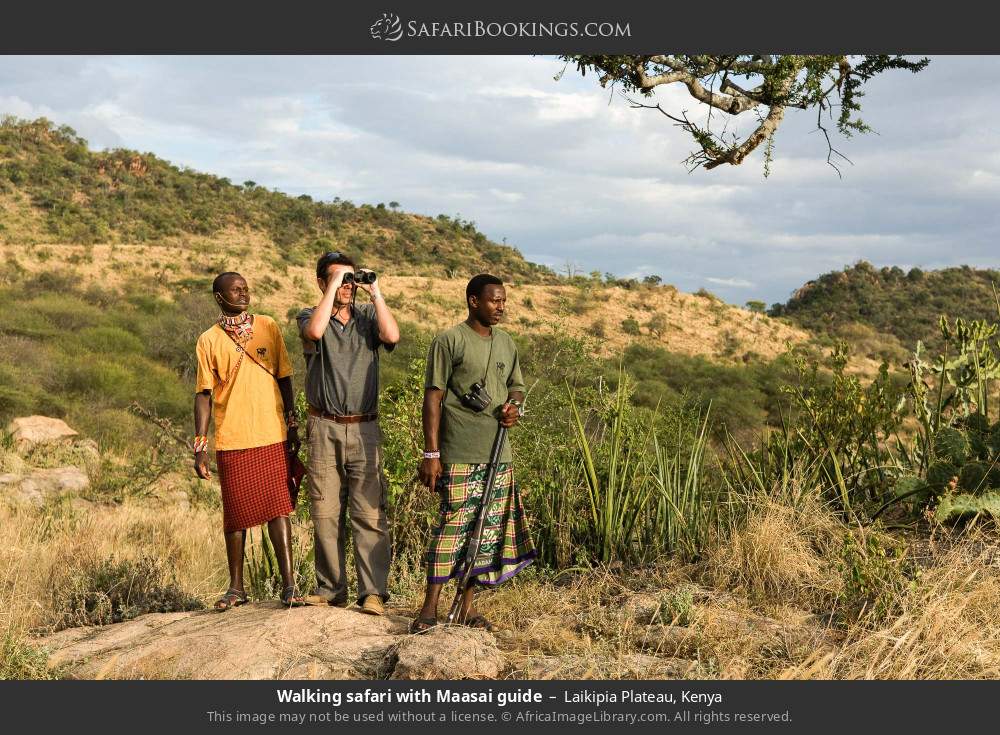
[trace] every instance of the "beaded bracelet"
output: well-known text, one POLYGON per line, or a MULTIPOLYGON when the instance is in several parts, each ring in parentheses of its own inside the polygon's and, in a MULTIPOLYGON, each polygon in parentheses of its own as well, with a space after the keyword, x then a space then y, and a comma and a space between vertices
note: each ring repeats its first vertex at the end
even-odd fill
POLYGON ((207 435, 196 435, 193 444, 194 453, 207 452, 209 440, 207 435))
POLYGON ((294 410, 285 413, 285 421, 287 429, 298 429, 299 425, 297 417, 297 412, 294 410))

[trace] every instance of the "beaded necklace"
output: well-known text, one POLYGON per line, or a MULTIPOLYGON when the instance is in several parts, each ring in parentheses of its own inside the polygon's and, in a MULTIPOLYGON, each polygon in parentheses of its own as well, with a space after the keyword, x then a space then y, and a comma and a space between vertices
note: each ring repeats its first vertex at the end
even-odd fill
POLYGON ((235 316, 228 316, 224 313, 219 315, 219 325, 226 331, 233 335, 234 339, 241 344, 247 343, 253 337, 253 323, 252 316, 247 312, 243 312, 235 316))

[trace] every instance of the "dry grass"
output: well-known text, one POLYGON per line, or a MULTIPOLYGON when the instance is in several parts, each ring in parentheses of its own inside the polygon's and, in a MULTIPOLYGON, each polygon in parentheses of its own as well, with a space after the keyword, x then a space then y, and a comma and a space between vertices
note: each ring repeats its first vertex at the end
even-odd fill
POLYGON ((828 611, 843 587, 837 565, 844 527, 832 512, 812 497, 804 497, 796 508, 772 496, 756 496, 745 500, 746 514, 728 528, 717 532, 710 541, 702 568, 703 579, 714 587, 747 597, 752 602, 762 607, 792 605, 813 612, 828 611))
POLYGON ((930 557, 930 565, 921 576, 919 585, 900 599, 903 613, 884 625, 873 629, 860 625, 850 630, 842 647, 821 666, 808 672, 809 676, 844 679, 1000 679, 1000 573, 996 535, 974 528, 957 539, 945 550, 930 557))
MULTIPOLYGON (((756 313, 668 288, 645 289, 640 292, 596 286, 513 284, 508 287, 507 327, 516 332, 536 331, 543 323, 573 336, 591 336, 595 322, 607 325, 599 346, 603 357, 620 354, 631 342, 661 346, 673 352, 730 362, 749 352, 769 360, 785 352, 788 346, 809 341, 808 332, 756 313), (647 313, 662 316, 655 334, 645 325, 640 336, 625 335, 619 327, 623 319, 638 308, 643 326, 648 320, 647 313)), ((16 257, 28 271, 42 270, 52 262, 70 262, 84 284, 95 283, 112 288, 140 281, 170 298, 172 282, 193 277, 208 278, 223 270, 238 270, 246 276, 252 288, 265 282, 275 285, 255 293, 255 307, 283 318, 291 310, 314 304, 319 297, 313 264, 299 266, 283 263, 280 270, 275 267, 277 249, 263 233, 233 230, 213 236, 139 245, 96 244, 91 246, 45 243, 50 258, 44 262, 32 255, 33 245, 7 244, 7 257, 16 257)), ((399 275, 382 270, 382 264, 366 263, 379 269, 383 291, 397 316, 430 329, 444 329, 465 317, 464 278, 451 279, 418 275, 399 275)))
MULTIPOLYGON (((995 537, 982 528, 931 546, 922 558, 923 572, 914 585, 890 586, 898 613, 881 620, 864 614, 852 620, 836 613, 843 587, 843 541, 847 528, 822 504, 801 499, 795 508, 772 497, 745 497, 743 514, 710 542, 701 561, 685 566, 669 560, 643 569, 570 570, 558 576, 532 568, 477 601, 480 610, 503 629, 498 638, 507 663, 504 675, 510 678, 810 678, 923 679, 1000 677, 1000 573, 995 537)), ((65 595, 89 569, 110 559, 137 560, 151 556, 161 561, 181 590, 209 604, 225 584, 225 562, 218 509, 195 506, 184 510, 132 501, 116 507, 65 502, 42 510, 0 509, 5 536, 0 552, 0 634, 7 657, 20 663, 3 671, 14 676, 45 676, 30 635, 59 623, 65 595)), ((414 615, 423 593, 422 573, 414 559, 397 559, 393 572, 391 609, 397 614, 414 615)), ((308 527, 298 525, 299 543, 308 543, 308 527)), ((451 600, 446 589, 441 607, 451 600)))
MULTIPOLYGON (((847 528, 819 502, 802 501, 795 509, 769 496, 747 498, 747 515, 713 540, 701 562, 685 567, 665 562, 656 567, 626 574, 609 570, 573 575, 556 581, 532 574, 482 599, 480 607, 509 631, 502 640, 510 677, 550 678, 713 677, 729 679, 782 678, 949 679, 997 678, 1000 674, 1000 554, 995 537, 980 531, 958 537, 925 559, 926 568, 914 584, 889 587, 901 612, 880 623, 866 613, 852 620, 838 615, 837 605, 844 592, 843 541, 847 528), (692 601, 686 625, 669 625, 656 614, 680 590, 688 590, 692 601)), ((867 530, 872 537, 887 539, 881 531, 867 530)))
POLYGON ((0 613, 6 630, 43 630, 58 623, 65 594, 76 586, 76 580, 89 569, 96 568, 110 560, 138 560, 145 556, 162 560, 182 589, 206 602, 225 585, 225 557, 218 512, 192 508, 185 510, 128 503, 120 506, 79 506, 65 502, 41 511, 0 507, 0 524, 5 530, 4 544, 0 551, 0 613))

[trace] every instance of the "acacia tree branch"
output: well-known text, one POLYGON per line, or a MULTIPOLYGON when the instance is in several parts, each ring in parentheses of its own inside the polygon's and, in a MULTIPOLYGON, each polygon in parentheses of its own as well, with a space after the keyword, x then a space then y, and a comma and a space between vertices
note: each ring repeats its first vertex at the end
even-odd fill
MULTIPOLYGON (((673 71, 651 76, 646 71, 647 59, 640 59, 632 66, 640 90, 647 91, 661 85, 681 82, 685 84, 692 96, 704 103, 730 114, 737 115, 761 103, 734 85, 730 85, 731 89, 721 90, 717 93, 705 88, 698 77, 685 69, 683 63, 669 57, 650 57, 649 61, 672 68, 673 71)), ((704 66, 699 72, 704 75, 716 74, 719 70, 718 64, 711 63, 704 66)))
POLYGON ((739 145, 730 148, 722 155, 708 162, 704 166, 707 171, 725 163, 739 166, 743 159, 776 131, 784 117, 785 105, 773 105, 755 131, 748 136, 744 142, 739 145))
MULTIPOLYGON (((848 55, 717 55, 652 54, 648 55, 575 55, 562 57, 574 61, 582 74, 590 70, 597 72, 602 86, 621 82, 624 92, 637 92, 649 98, 657 86, 679 83, 684 85, 690 96, 707 107, 707 118, 694 123, 686 112, 670 114, 658 104, 644 104, 627 98, 632 107, 657 110, 693 137, 699 148, 686 159, 689 166, 710 169, 726 163, 737 165, 765 141, 770 146, 788 108, 805 110, 817 107, 817 130, 823 133, 827 146, 827 163, 841 175, 838 160, 850 160, 834 148, 829 132, 822 122, 822 113, 839 104, 840 110, 836 123, 840 133, 848 137, 854 132, 869 132, 870 128, 858 117, 862 85, 877 74, 890 69, 923 70, 929 60, 910 61, 902 56, 866 55, 853 67, 848 55), (749 111, 755 112, 757 124, 748 136, 729 131, 730 118, 714 115, 715 109, 735 117, 749 111)), ((771 156, 769 146, 765 159, 765 176, 771 156)))
POLYGON ((649 90, 656 86, 682 81, 686 81, 690 78, 690 74, 682 70, 657 75, 651 77, 647 75, 644 63, 637 63, 634 68, 640 87, 644 90, 649 90))
POLYGON ((715 159, 724 148, 724 142, 709 129, 701 127, 688 118, 686 111, 682 111, 681 116, 672 115, 663 109, 660 104, 650 105, 625 97, 633 109, 651 109, 659 112, 688 133, 699 143, 701 150, 690 155, 683 161, 690 172, 715 159))
MULTIPOLYGON (((724 164, 738 165, 756 148, 775 133, 784 117, 785 105, 781 103, 771 105, 766 115, 762 117, 758 126, 742 143, 727 146, 718 136, 690 121, 685 113, 681 118, 668 114, 660 105, 646 105, 629 99, 630 105, 634 108, 656 109, 691 134, 701 147, 701 151, 689 156, 687 163, 692 170, 700 166, 710 170, 724 164)), ((780 91, 782 96, 787 94, 794 81, 794 75, 789 75, 781 84, 780 91)), ((693 96, 699 97, 689 83, 688 87, 693 96)), ((712 94, 698 83, 701 91, 712 94)), ((758 106, 754 101, 747 109, 758 106)), ((719 108, 734 115, 730 109, 719 108)), ((710 103, 711 107, 719 107, 710 103)))
POLYGON ((822 117, 823 107, 822 105, 817 108, 817 129, 821 131, 825 137, 828 147, 828 151, 826 161, 836 172, 839 178, 843 177, 840 169, 833 161, 833 155, 838 156, 853 166, 853 162, 847 157, 833 147, 827 128, 822 123, 822 117))

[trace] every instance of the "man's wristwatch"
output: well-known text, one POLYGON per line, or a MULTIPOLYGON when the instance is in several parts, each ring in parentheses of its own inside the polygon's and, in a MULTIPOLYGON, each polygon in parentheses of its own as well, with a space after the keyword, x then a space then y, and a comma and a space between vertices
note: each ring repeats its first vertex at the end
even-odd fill
POLYGON ((517 408, 519 417, 523 417, 524 413, 523 404, 519 401, 513 399, 508 401, 509 404, 513 405, 517 408))

